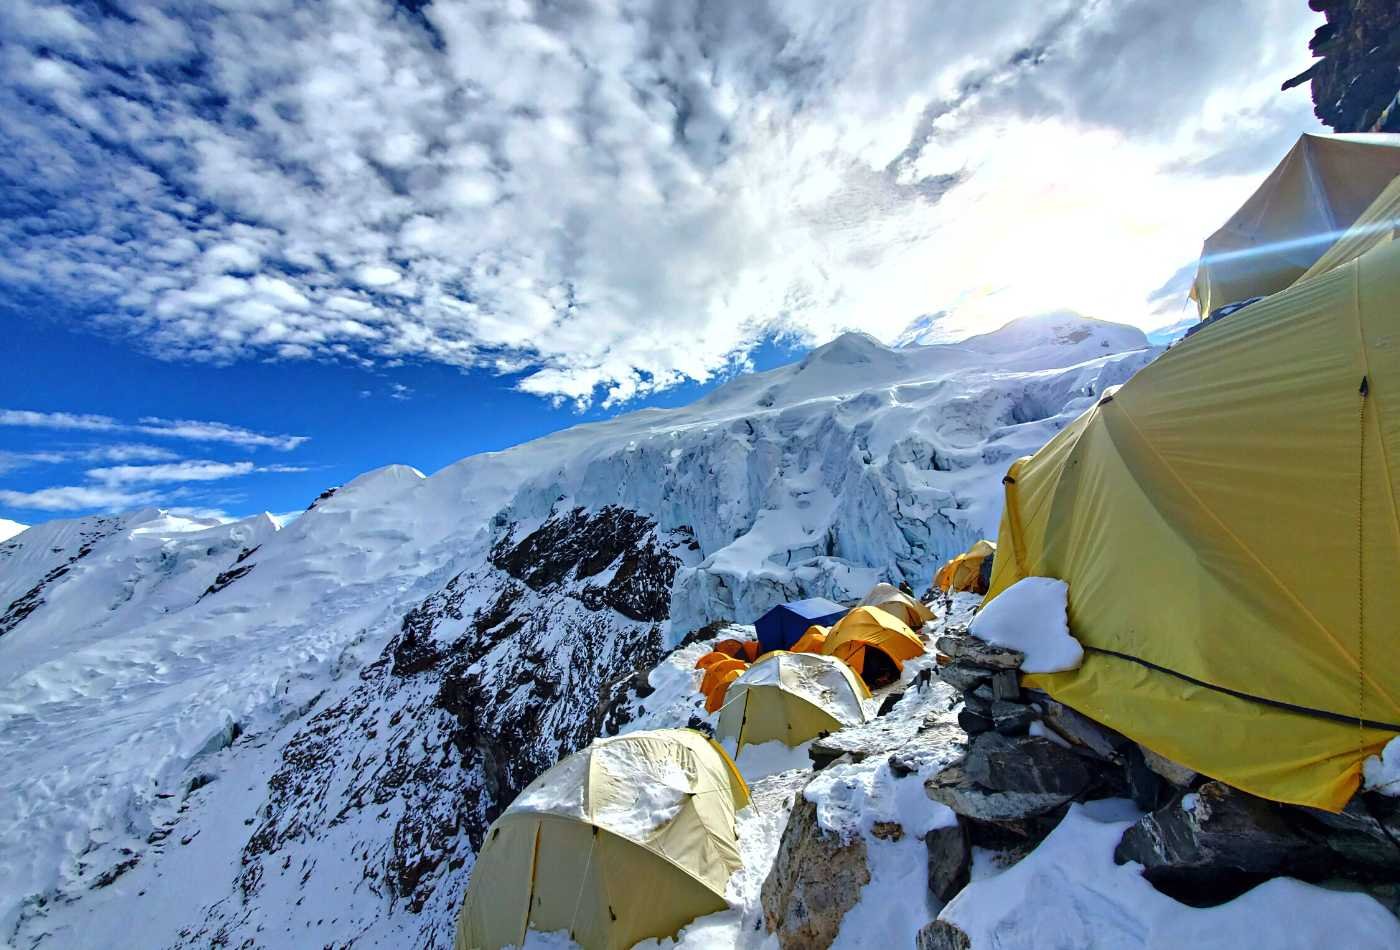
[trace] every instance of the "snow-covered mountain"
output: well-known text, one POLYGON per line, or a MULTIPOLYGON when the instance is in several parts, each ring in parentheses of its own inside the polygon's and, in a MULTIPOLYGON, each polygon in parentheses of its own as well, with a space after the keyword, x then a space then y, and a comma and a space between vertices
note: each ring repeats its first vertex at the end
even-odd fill
POLYGON ((883 578, 925 587, 939 562, 997 528, 1003 471, 1158 353, 1136 329, 1065 315, 1031 318, 959 344, 889 348, 864 335, 847 334, 789 366, 736 379, 686 408, 637 412, 454 464, 429 478, 403 465, 375 470, 324 496, 283 529, 265 514, 223 526, 154 511, 36 525, 0 548, 0 939, 22 947, 82 945, 95 932, 110 946, 446 946, 475 848, 488 823, 537 772, 646 707, 649 671, 686 637, 719 620, 750 621, 773 604, 798 596, 855 597, 883 578))
POLYGON ((7 519, 0 518, 0 542, 7 540, 25 530, 29 526, 7 519))

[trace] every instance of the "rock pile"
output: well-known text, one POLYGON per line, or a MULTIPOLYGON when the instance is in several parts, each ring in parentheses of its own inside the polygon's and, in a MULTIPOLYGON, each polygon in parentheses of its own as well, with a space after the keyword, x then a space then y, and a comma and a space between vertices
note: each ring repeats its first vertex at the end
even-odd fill
MULTIPOLYGON (((1361 794, 1339 815, 1266 801, 1206 777, 1147 749, 1038 691, 1019 687, 1020 653, 983 643, 960 629, 950 629, 937 639, 938 677, 961 695, 958 722, 969 736, 966 755, 925 781, 928 796, 950 807, 959 817, 958 827, 929 834, 929 888, 940 901, 949 901, 966 883, 971 846, 995 849, 1014 862, 1032 849, 1061 821, 1071 802, 1129 796, 1146 814, 1125 832, 1114 856, 1119 863, 1136 862, 1156 888, 1186 903, 1208 907, 1227 901, 1266 879, 1282 875, 1369 892, 1393 911, 1400 909, 1400 807, 1397 800, 1361 794)), ((935 921, 921 934, 919 946, 928 949, 966 947, 966 936, 946 921, 935 921)))

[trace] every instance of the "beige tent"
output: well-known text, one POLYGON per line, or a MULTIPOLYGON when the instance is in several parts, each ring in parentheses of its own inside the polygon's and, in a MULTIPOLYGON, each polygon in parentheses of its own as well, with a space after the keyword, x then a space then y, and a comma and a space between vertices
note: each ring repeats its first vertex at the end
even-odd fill
POLYGON ((598 740, 587 749, 560 762, 531 783, 492 825, 477 859, 457 925, 454 950, 522 945, 527 931, 566 931, 583 948, 628 948, 645 938, 670 936, 695 918, 725 909, 724 891, 730 875, 741 866, 736 834, 736 811, 748 804, 748 789, 723 750, 701 733, 688 730, 657 730, 598 740))
POLYGON ((872 606, 891 614, 915 630, 934 619, 934 614, 928 607, 888 583, 878 583, 860 603, 859 606, 872 606))
POLYGON ((1400 135, 1304 135, 1242 207, 1205 242, 1191 294, 1204 317, 1223 305, 1277 292, 1293 284, 1348 230, 1400 172, 1400 135))
POLYGON ((745 745, 755 745, 776 740, 794 747, 821 734, 865 722, 867 717, 863 701, 871 696, 869 691, 846 663, 834 658, 815 654, 776 651, 767 654, 729 686, 728 698, 719 715, 717 734, 720 738, 733 740, 736 753, 745 745))

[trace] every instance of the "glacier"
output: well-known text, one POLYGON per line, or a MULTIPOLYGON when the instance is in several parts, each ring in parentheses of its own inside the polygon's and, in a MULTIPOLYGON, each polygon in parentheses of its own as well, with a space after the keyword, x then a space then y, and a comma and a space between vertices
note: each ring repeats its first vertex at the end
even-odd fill
POLYGON ((1068 314, 1028 318, 960 343, 890 348, 863 334, 846 334, 787 367, 739 377, 685 408, 634 412, 456 463, 428 477, 405 464, 377 469, 325 494, 285 526, 264 514, 225 524, 154 510, 37 524, 0 545, 0 898, 0 941, 23 947, 82 945, 95 932, 110 946, 446 946, 473 855, 487 824, 540 770, 656 703, 647 675, 671 650, 796 596, 854 600, 880 580, 926 587, 937 564, 998 527, 1003 471, 1160 353, 1137 329, 1068 314))

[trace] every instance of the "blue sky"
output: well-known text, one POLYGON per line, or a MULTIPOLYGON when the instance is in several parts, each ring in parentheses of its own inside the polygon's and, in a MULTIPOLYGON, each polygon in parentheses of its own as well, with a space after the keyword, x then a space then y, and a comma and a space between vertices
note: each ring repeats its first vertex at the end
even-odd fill
POLYGON ((1273 0, 1007 0, 993 4, 891 0, 844 6, 773 0, 412 0, 207 0, 6 0, 0 13, 0 328, 8 343, 0 391, 0 516, 24 522, 151 503, 236 513, 300 508, 322 488, 394 460, 433 470, 457 458, 622 410, 687 401, 748 360, 765 369, 821 341, 853 328, 892 342, 920 315, 940 313, 932 336, 954 339, 1033 313, 1070 310, 1153 329, 1182 318, 1186 276, 1203 237, 1225 219, 1301 132, 1318 130, 1305 87, 1282 93, 1278 84, 1308 65, 1307 38, 1321 19, 1303 4, 1273 0))

